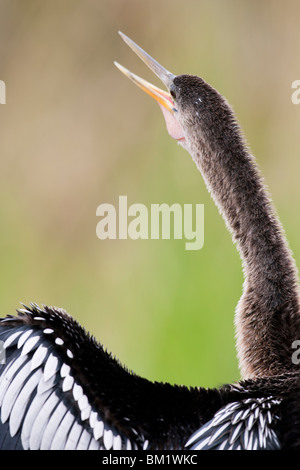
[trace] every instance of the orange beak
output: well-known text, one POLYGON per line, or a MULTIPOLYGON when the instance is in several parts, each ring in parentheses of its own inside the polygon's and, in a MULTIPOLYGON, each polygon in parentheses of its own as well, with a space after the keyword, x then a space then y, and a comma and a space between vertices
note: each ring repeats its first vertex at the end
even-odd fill
MULTIPOLYGON (((169 92, 162 90, 138 76, 134 74, 118 63, 116 61, 115 64, 119 69, 125 75, 144 91, 152 97, 161 105, 166 108, 169 112, 174 113, 176 110, 174 102, 169 92)), ((169 72, 154 59, 123 33, 119 32, 122 38, 131 48, 161 80, 169 90, 175 76, 169 72)))

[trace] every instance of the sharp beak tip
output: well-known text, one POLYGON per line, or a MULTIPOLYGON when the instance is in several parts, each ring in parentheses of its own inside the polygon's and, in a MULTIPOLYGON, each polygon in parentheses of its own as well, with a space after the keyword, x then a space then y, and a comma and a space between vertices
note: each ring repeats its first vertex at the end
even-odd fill
POLYGON ((135 75, 119 63, 116 61, 114 61, 114 64, 125 76, 134 81, 134 79, 135 75))
MULTIPOLYGON (((130 79, 137 85, 149 94, 154 98, 161 104, 170 111, 174 113, 174 105, 169 94, 151 84, 145 80, 137 76, 121 65, 116 61, 114 61, 114 65, 126 76, 130 79)), ((169 72, 165 69, 157 62, 122 32, 118 31, 119 34, 126 43, 146 64, 161 80, 169 90, 173 80, 175 76, 169 72)))
POLYGON ((115 66, 119 69, 122 67, 121 64, 120 64, 116 61, 113 62, 115 66))
POLYGON ((154 59, 139 46, 132 40, 122 32, 118 31, 119 34, 124 41, 145 63, 160 79, 165 85, 169 89, 171 83, 175 77, 172 73, 167 70, 154 59))

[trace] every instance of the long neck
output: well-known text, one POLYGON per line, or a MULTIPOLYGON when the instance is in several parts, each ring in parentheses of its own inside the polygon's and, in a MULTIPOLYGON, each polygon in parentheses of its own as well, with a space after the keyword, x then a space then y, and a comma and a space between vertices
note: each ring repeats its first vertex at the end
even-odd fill
POLYGON ((293 370, 298 367, 292 362, 293 341, 300 338, 300 315, 297 271, 280 224, 275 214, 254 160, 248 151, 238 130, 234 127, 235 136, 228 138, 229 133, 219 138, 217 144, 213 140, 208 146, 205 138, 191 141, 190 151, 205 180, 206 184, 237 244, 243 263, 245 279, 243 293, 237 308, 236 319, 237 347, 241 370, 243 377, 254 377, 266 375, 274 375, 293 370))

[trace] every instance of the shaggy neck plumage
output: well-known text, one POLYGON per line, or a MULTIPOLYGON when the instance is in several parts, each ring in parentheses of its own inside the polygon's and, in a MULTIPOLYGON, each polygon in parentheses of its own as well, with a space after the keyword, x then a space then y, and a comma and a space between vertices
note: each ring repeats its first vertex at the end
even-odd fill
POLYGON ((209 129, 197 135, 199 127, 196 122, 191 133, 192 137, 188 143, 189 150, 202 174, 208 188, 237 244, 243 263, 245 279, 243 294, 237 307, 236 318, 237 347, 241 370, 243 377, 255 377, 267 375, 274 375, 293 370, 298 367, 292 361, 292 344, 295 339, 300 339, 300 325, 298 280, 297 271, 279 222, 275 214, 261 178, 256 167, 254 159, 248 151, 235 121, 229 110, 229 118, 218 127, 209 129))

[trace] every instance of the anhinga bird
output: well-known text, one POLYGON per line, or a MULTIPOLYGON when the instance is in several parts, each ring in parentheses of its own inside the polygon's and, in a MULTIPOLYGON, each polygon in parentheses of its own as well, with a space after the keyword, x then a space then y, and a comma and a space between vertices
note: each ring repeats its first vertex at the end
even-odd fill
POLYGON ((168 91, 163 91, 116 64, 135 83, 157 100, 164 114, 169 132, 192 156, 206 184, 236 243, 242 259, 245 278, 243 294, 236 311, 237 348, 242 378, 240 382, 216 389, 190 388, 149 381, 130 372, 109 354, 74 320, 62 309, 32 305, 18 310, 18 316, 8 316, 0 321, 0 338, 3 347, 0 374, 0 448, 7 449, 257 449, 277 449, 300 448, 299 400, 300 392, 299 368, 292 358, 294 341, 300 339, 299 293, 297 271, 280 224, 275 214, 254 160, 247 147, 231 108, 223 97, 200 77, 186 75, 175 76, 166 70, 125 35, 120 34, 125 41, 163 82, 168 91))

